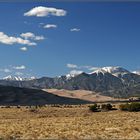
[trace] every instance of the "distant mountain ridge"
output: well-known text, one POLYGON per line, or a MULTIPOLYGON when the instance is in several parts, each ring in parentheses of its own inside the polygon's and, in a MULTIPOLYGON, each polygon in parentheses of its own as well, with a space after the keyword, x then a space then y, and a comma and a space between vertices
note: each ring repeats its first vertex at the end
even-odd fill
POLYGON ((52 78, 48 77, 43 77, 38 79, 26 80, 18 80, 20 81, 14 80, 0 80, 0 85, 12 86, 19 87, 30 88, 41 89, 54 88, 58 89, 77 90, 81 90, 79 89, 85 90, 89 90, 93 91, 98 92, 102 95, 105 95, 113 97, 123 97, 136 96, 140 96, 140 75, 133 73, 121 67, 104 67, 96 70, 91 73, 82 73, 74 75, 66 75, 52 78))

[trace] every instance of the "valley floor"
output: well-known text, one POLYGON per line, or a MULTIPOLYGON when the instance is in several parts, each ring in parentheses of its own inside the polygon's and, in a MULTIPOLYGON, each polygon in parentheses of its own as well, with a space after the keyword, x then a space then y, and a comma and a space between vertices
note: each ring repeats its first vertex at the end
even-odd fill
POLYGON ((123 112, 118 110, 114 111, 104 112, 90 112, 87 106, 75 106, 73 107, 44 107, 37 109, 31 109, 23 107, 19 108, 14 107, 10 108, 0 108, 0 137, 4 139, 8 139, 12 138, 23 139, 106 139, 140 139, 140 112, 123 112))

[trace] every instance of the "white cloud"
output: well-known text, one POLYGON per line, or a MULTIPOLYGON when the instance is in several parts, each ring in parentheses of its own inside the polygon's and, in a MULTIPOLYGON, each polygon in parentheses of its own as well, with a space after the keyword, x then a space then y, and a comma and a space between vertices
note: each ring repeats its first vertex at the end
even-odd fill
POLYGON ((67 64, 67 67, 70 68, 78 68, 78 66, 74 64, 67 64))
POLYGON ((70 75, 77 75, 82 73, 84 71, 78 70, 72 70, 71 72, 70 70, 70 75))
POLYGON ((20 50, 23 51, 27 51, 28 50, 27 47, 21 47, 20 50))
POLYGON ((48 24, 43 27, 48 29, 49 28, 57 28, 57 25, 53 24, 48 24))
POLYGON ((46 38, 43 36, 35 36, 34 40, 39 41, 40 40, 44 40, 46 38))
POLYGON ((68 13, 64 10, 62 9, 57 9, 52 7, 48 7, 38 6, 39 7, 35 7, 28 11, 29 12, 24 13, 24 16, 30 16, 43 17, 51 15, 54 16, 64 16, 68 13))
POLYGON ((77 28, 73 28, 69 30, 72 32, 79 32, 81 30, 77 28))
POLYGON ((15 37, 9 36, 2 32, 0 32, 0 43, 7 44, 8 45, 19 44, 31 46, 36 45, 36 43, 34 42, 32 42, 26 39, 25 40, 19 37, 15 37))
POLYGON ((29 32, 25 33, 20 34, 20 36, 26 39, 31 38, 33 38, 35 35, 33 33, 29 32))
POLYGON ((38 40, 36 41, 40 40, 44 40, 45 39, 44 36, 37 36, 34 34, 30 32, 28 32, 20 34, 21 37, 27 39, 29 39, 38 40))
POLYGON ((26 69, 26 66, 22 65, 20 66, 15 66, 12 68, 18 70, 22 70, 26 69))

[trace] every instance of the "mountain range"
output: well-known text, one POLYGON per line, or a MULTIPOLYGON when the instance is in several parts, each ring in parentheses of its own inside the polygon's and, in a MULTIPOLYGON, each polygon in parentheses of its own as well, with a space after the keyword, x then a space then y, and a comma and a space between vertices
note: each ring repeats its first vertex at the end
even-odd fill
POLYGON ((0 85, 9 86, 19 87, 22 88, 41 89, 52 89, 50 88, 57 89, 76 90, 86 90, 93 91, 102 95, 120 98, 125 97, 136 96, 140 96, 140 76, 139 74, 135 72, 135 73, 129 71, 121 67, 104 67, 96 70, 91 73, 85 73, 85 72, 78 74, 72 75, 70 74, 52 78, 50 77, 35 78, 27 79, 15 78, 11 76, 12 77, 5 78, 0 80, 0 85))

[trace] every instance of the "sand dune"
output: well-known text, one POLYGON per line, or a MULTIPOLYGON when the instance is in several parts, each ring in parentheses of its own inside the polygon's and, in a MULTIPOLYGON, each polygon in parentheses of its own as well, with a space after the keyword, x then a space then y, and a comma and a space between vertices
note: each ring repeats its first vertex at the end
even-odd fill
POLYGON ((100 93, 92 92, 94 91, 80 90, 70 90, 60 89, 62 90, 54 89, 43 89, 43 91, 46 91, 53 94, 60 96, 72 98, 76 98, 89 101, 98 102, 111 101, 120 100, 118 101, 123 100, 125 99, 120 99, 107 96, 100 95, 100 93))

